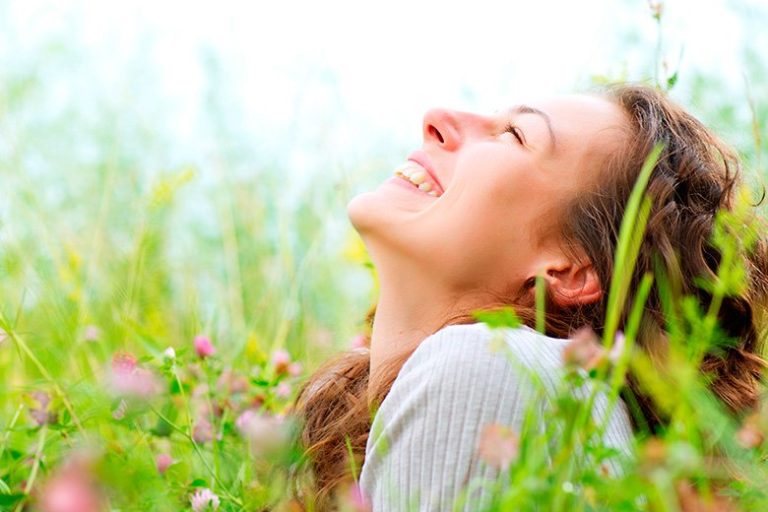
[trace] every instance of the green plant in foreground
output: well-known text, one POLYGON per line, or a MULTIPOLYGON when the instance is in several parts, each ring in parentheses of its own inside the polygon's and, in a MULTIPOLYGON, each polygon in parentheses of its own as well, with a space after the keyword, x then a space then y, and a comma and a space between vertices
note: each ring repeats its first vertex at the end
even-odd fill
MULTIPOLYGON (((712 295, 711 303, 702 310, 694 298, 664 295, 666 311, 682 311, 682 318, 667 327, 669 358, 663 370, 636 346, 644 305, 655 279, 665 286, 665 275, 646 275, 632 295, 634 302, 626 305, 632 271, 649 213, 650 201, 644 198, 645 183, 659 153, 659 147, 648 158, 629 201, 618 240, 606 322, 601 342, 592 331, 580 331, 564 353, 566 376, 558 389, 549 389, 539 383, 539 401, 547 404, 544 414, 532 407, 521 431, 486 437, 487 453, 507 453, 504 465, 492 457, 485 460, 505 471, 496 488, 490 510, 696 510, 759 510, 768 509, 768 495, 763 484, 768 476, 765 460, 768 454, 765 438, 768 427, 768 409, 764 403, 755 413, 738 423, 707 388, 708 376, 701 373, 700 364, 707 353, 716 352, 729 340, 718 327, 718 312, 724 297, 742 293, 746 284, 746 270, 737 255, 749 251, 757 239, 761 223, 752 213, 748 194, 742 194, 732 211, 718 213, 712 240, 721 257, 716 278, 710 281, 700 280, 698 284, 712 295), (641 431, 627 454, 607 444, 603 437, 607 420, 630 370, 669 419, 668 427, 655 435, 641 431), (602 423, 593 421, 592 411, 599 403, 606 412, 602 423), (617 331, 618 320, 625 307, 629 309, 624 332, 617 331)), ((516 327, 521 323, 509 309, 478 314, 478 319, 495 328, 516 327)), ((520 366, 534 383, 539 382, 534 373, 520 366)))

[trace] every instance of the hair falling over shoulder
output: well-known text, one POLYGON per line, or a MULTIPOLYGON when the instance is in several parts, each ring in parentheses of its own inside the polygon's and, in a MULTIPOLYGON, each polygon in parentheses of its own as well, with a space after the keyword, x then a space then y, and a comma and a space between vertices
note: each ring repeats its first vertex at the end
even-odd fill
POLYGON ((305 504, 305 508, 320 511, 333 509, 336 499, 335 492, 346 485, 354 485, 364 461, 366 445, 373 415, 377 406, 386 396, 400 369, 410 354, 405 354, 397 360, 385 365, 381 379, 371 383, 369 376, 370 352, 366 349, 355 349, 330 360, 319 368, 304 385, 296 401, 296 409, 303 423, 301 442, 304 447, 311 474, 302 482, 296 481, 295 495, 305 504))
MULTIPOLYGON (((588 194, 580 195, 561 212, 560 232, 566 247, 591 259, 606 293, 610 286, 619 231, 626 204, 644 161, 658 143, 664 145, 645 192, 652 202, 646 229, 632 277, 630 290, 636 289, 645 274, 663 272, 670 290, 662 290, 656 279, 645 306, 643 326, 636 343, 660 361, 665 351, 667 319, 663 302, 663 293, 694 297, 703 310, 711 303, 712 295, 699 281, 715 279, 723 256, 712 240, 718 212, 733 210, 742 179, 739 158, 705 126, 655 88, 639 85, 616 85, 599 93, 621 106, 628 119, 627 143, 602 163, 601 177, 588 194)), ((333 509, 334 492, 354 480, 353 469, 362 467, 373 408, 384 399, 409 353, 391 364, 369 388, 369 354, 363 350, 346 353, 319 368, 304 386, 298 398, 296 410, 304 424, 302 436, 311 476, 296 493, 313 510, 333 509)), ((725 296, 719 309, 719 326, 734 342, 704 357, 700 370, 710 375, 710 389, 733 414, 743 414, 758 404, 762 374, 767 365, 762 357, 766 300, 768 292, 768 252, 762 231, 750 249, 743 248, 735 254, 746 271, 746 285, 741 292, 725 296)), ((551 299, 547 301, 547 334, 564 338, 586 324, 599 333, 604 325, 607 302, 605 295, 599 302, 580 307, 558 308, 551 299)), ((636 427, 656 431, 666 420, 630 372, 623 394, 636 405, 633 420, 636 427)), ((521 303, 519 291, 507 300, 527 323, 534 323, 531 304, 521 303)), ((631 292, 626 304, 632 304, 631 292)))

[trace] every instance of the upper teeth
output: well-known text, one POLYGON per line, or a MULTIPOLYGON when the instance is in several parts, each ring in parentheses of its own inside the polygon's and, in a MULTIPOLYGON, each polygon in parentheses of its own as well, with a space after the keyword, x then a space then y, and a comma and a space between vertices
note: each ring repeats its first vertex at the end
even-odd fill
POLYGON ((399 168, 395 169, 394 174, 409 181, 423 191, 434 197, 438 197, 439 193, 435 190, 430 182, 427 181, 428 174, 424 168, 418 164, 412 161, 409 161, 399 168))

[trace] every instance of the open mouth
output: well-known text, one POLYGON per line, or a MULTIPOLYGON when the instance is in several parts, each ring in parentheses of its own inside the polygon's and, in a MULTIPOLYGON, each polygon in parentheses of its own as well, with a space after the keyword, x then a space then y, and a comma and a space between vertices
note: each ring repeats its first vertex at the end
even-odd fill
POLYGON ((441 187, 435 182, 425 168, 414 161, 410 160, 401 166, 394 170, 394 175, 410 183, 421 191, 433 197, 440 197, 442 193, 441 187))

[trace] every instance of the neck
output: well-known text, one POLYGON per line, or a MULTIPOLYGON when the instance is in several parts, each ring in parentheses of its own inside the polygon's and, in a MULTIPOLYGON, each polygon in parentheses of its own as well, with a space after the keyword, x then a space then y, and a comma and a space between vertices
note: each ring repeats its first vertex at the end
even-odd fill
POLYGON ((439 330, 452 315, 466 309, 457 306, 457 294, 435 289, 434 279, 421 278, 422 273, 417 272, 409 273, 403 272, 401 267, 389 272, 379 266, 380 292, 372 330, 370 350, 370 368, 371 382, 378 382, 379 373, 389 361, 404 357, 415 349, 428 336, 439 330))
POLYGON ((388 289, 382 286, 376 309, 371 338, 371 360, 370 375, 376 375, 382 364, 391 359, 396 358, 414 350, 422 340, 437 330, 441 323, 437 318, 437 312, 432 303, 426 304, 395 290, 388 289))

